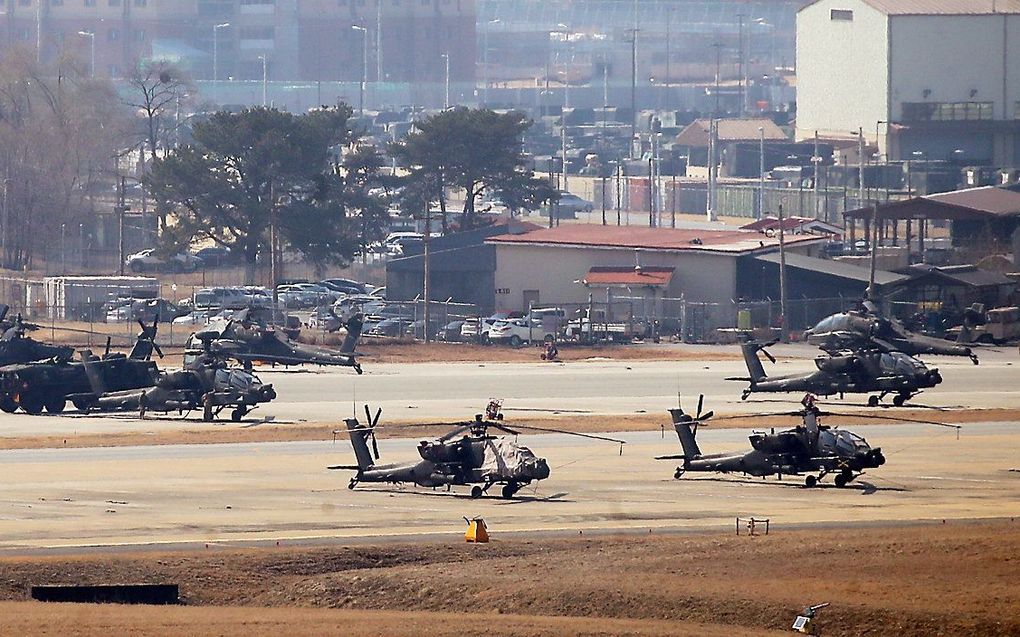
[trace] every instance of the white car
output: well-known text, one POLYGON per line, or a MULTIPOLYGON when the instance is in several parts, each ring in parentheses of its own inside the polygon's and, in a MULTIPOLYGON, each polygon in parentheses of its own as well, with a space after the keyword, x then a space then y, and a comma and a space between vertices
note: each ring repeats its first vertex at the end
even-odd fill
POLYGON ((133 272, 139 273, 149 271, 168 270, 172 272, 192 272, 200 268, 203 264, 202 259, 194 255, 186 253, 178 253, 166 259, 157 256, 154 249, 147 249, 128 256, 125 260, 125 266, 133 272))
POLYGON ((176 318, 171 322, 175 325, 188 325, 192 326, 197 325, 203 325, 207 324, 215 313, 215 311, 209 310, 195 310, 186 315, 176 318))
POLYGON ((488 331, 488 340, 495 344, 507 344, 515 348, 528 343, 556 340, 556 332, 542 326, 542 321, 522 319, 497 320, 488 331))

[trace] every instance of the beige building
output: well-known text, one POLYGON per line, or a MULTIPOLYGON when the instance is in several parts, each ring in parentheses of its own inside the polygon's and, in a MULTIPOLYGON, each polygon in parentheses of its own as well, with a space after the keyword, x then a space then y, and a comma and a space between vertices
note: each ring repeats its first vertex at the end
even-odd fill
MULTIPOLYGON (((487 239, 486 244, 495 246, 495 308, 504 311, 525 311, 532 305, 586 303, 591 293, 597 301, 605 301, 607 288, 615 296, 662 298, 683 298, 692 302, 727 303, 741 296, 741 289, 752 285, 760 270, 751 264, 755 256, 778 251, 778 238, 747 231, 628 227, 574 224, 487 239)), ((787 247, 791 253, 815 256, 825 239, 802 235, 786 238, 787 247)))
POLYGON ((823 138, 850 137, 861 128, 870 143, 878 142, 879 152, 892 160, 947 160, 962 164, 1020 165, 1020 0, 815 0, 800 10, 797 17, 797 140, 808 140, 818 132, 823 138))

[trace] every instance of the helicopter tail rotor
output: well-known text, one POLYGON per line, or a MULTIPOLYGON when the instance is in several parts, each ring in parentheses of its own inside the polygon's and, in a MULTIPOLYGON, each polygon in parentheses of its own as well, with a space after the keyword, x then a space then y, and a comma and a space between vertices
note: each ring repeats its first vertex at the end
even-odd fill
POLYGON ((375 460, 379 460, 380 456, 375 431, 375 429, 378 424, 382 409, 380 406, 373 417, 369 407, 366 403, 364 407, 366 415, 367 433, 365 434, 366 438, 370 438, 372 452, 375 460))

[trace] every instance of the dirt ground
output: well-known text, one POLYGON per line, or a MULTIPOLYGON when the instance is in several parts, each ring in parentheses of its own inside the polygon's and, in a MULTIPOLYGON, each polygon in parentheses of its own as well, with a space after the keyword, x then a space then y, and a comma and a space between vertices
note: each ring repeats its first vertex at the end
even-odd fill
POLYGON ((896 527, 865 527, 793 530, 773 527, 769 536, 735 536, 732 531, 702 534, 551 538, 501 537, 497 528, 489 545, 467 545, 461 541, 371 546, 294 547, 179 553, 0 558, 0 634, 105 636, 111 634, 210 635, 420 634, 425 626, 428 634, 561 635, 746 635, 788 630, 796 613, 808 605, 830 602, 817 619, 823 635, 870 635, 982 637, 1020 635, 1020 587, 1016 587, 1016 563, 1020 556, 1018 521, 938 523, 896 527), (26 603, 31 584, 155 582, 179 584, 185 607, 149 608, 26 603))
MULTIPOLYGON (((136 421, 139 427, 136 431, 5 437, 0 437, 0 450, 17 449, 114 447, 150 445, 248 443, 329 440, 347 435, 341 422, 276 424, 224 423, 209 424, 197 419, 184 429, 145 430, 145 421, 128 414, 117 414, 108 417, 136 421)), ((568 414, 534 417, 527 413, 518 413, 508 410, 506 425, 513 427, 513 422, 580 433, 602 433, 667 430, 672 431, 668 416, 661 414, 607 415, 568 414)), ((967 423, 986 422, 1010 422, 1020 420, 1020 409, 976 409, 947 411, 934 414, 929 410, 898 409, 893 413, 882 409, 862 411, 859 415, 842 416, 832 421, 845 426, 898 424, 898 418, 928 421, 965 427, 967 423), (893 420, 882 420, 871 417, 876 415, 893 420)), ((424 438, 440 436, 461 422, 444 422, 426 423, 396 420, 379 426, 377 438, 424 438)), ((714 429, 788 428, 796 422, 786 415, 728 418, 727 414, 720 413, 707 423, 714 429)))

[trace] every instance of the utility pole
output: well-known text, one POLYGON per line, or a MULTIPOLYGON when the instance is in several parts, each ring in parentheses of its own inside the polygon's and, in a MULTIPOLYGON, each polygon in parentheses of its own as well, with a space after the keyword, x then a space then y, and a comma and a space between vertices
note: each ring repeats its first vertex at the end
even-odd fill
POLYGON ((786 343, 790 340, 787 328, 788 323, 787 306, 786 266, 785 253, 784 224, 783 206, 781 203, 778 207, 779 239, 780 255, 780 284, 781 318, 780 326, 782 331, 780 337, 781 342, 786 343))
POLYGON ((125 271, 125 236, 124 232, 125 218, 126 211, 128 210, 125 199, 125 178, 121 176, 118 185, 116 212, 118 221, 118 240, 119 262, 119 275, 124 277, 125 271))
POLYGON ((445 88, 444 109, 449 109, 450 105, 450 61, 449 52, 442 54, 442 56, 445 62, 445 88))
POLYGON ((717 156, 718 120, 714 117, 709 121, 709 142, 708 165, 707 200, 707 209, 706 220, 710 222, 717 221, 716 204, 717 156))
POLYGON ((666 100, 664 101, 668 109, 671 103, 670 99, 671 96, 671 24, 673 12, 673 8, 668 6, 667 11, 666 34, 666 65, 665 69, 666 91, 666 100))
POLYGON ((713 118, 718 118, 720 114, 720 98, 721 64, 721 50, 723 46, 722 43, 717 42, 712 44, 712 46, 716 51, 716 65, 714 83, 714 99, 713 118))
POLYGON ((271 178, 270 183, 270 274, 272 293, 273 306, 274 310, 278 308, 278 293, 277 250, 277 204, 274 181, 271 178))
POLYGON ((738 93, 740 105, 738 113, 742 118, 745 114, 745 81, 746 75, 744 43, 744 21, 745 15, 742 13, 738 13, 738 74, 739 82, 738 93))
POLYGON ((359 31, 362 36, 362 76, 359 88, 359 117, 364 117, 364 100, 367 81, 368 53, 368 31, 365 27, 358 25, 352 25, 352 30, 359 31))
POLYGON ((821 158, 819 154, 819 135, 817 129, 814 134, 814 141, 812 161, 814 167, 813 182, 812 186, 813 194, 813 217, 817 219, 819 215, 819 190, 821 158))
POLYGON ((561 116, 561 168, 563 177, 562 182, 562 190, 567 191, 568 189, 567 164, 567 139, 566 132, 565 111, 561 116))
POLYGON ((262 80, 262 106, 263 108, 267 107, 268 101, 268 73, 267 58, 264 54, 259 56, 262 62, 263 79, 262 80))
POLYGON ((9 200, 9 193, 8 193, 10 181, 9 175, 10 169, 8 164, 5 173, 5 177, 3 181, 3 206, 0 230, 0 268, 6 268, 7 262, 7 248, 8 224, 9 214, 8 210, 9 200))
POLYGON ((764 127, 758 127, 759 137, 759 171, 760 169, 759 180, 758 207, 756 219, 761 219, 764 214, 764 200, 765 178, 765 146, 764 127))
POLYGON ((429 342, 430 307, 429 301, 430 297, 429 281, 430 275, 429 255, 430 257, 431 215, 428 202, 425 202, 424 207, 425 220, 424 237, 423 274, 423 289, 424 301, 423 324, 423 336, 425 344, 429 342))
POLYGON ((865 148, 865 140, 863 136, 863 127, 859 127, 858 135, 859 137, 859 191, 860 205, 864 206, 865 196, 865 166, 864 162, 865 148))
POLYGON ((631 30, 631 81, 630 93, 631 120, 630 135, 631 155, 633 152, 633 146, 636 135, 636 40, 638 30, 635 25, 631 30))
MULTIPOLYGON (((376 85, 383 80, 382 43, 382 0, 377 1, 377 9, 375 38, 376 52, 376 85)), ((378 102, 378 90, 375 96, 378 102)))

